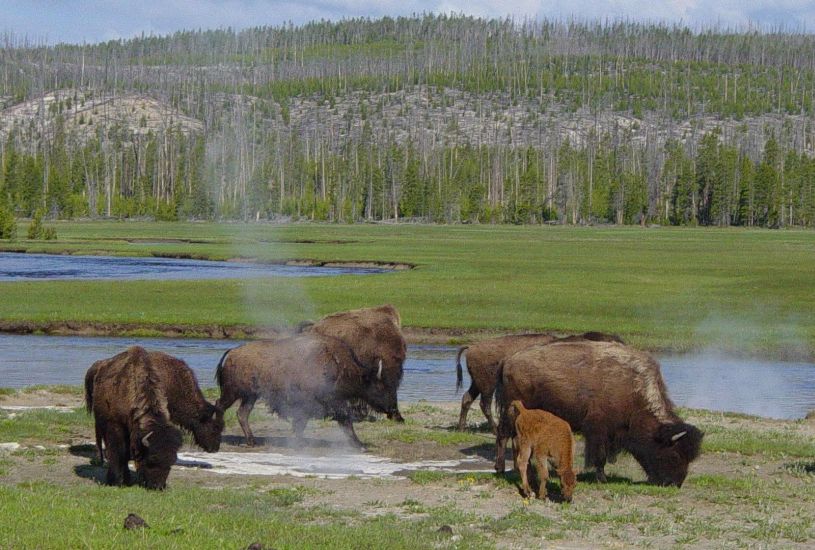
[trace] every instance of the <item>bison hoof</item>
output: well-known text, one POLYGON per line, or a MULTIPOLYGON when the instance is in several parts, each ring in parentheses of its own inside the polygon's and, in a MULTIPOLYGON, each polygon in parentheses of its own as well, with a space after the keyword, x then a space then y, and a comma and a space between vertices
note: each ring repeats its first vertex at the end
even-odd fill
POLYGON ((605 483, 607 482, 607 478, 604 472, 600 471, 599 471, 597 472, 596 473, 596 480, 601 483, 605 483))

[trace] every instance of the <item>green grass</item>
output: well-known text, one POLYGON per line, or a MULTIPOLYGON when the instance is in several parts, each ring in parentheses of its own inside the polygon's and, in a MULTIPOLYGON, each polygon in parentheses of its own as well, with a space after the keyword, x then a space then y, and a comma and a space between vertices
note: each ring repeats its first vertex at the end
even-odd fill
POLYGON ((162 493, 144 491, 139 488, 109 488, 100 486, 62 487, 41 483, 32 483, 13 487, 0 485, 0 539, 3 545, 12 548, 86 548, 244 548, 256 541, 268 548, 428 548, 438 543, 438 537, 428 522, 397 521, 392 517, 366 518, 351 512, 341 512, 320 508, 299 508, 288 498, 281 500, 279 492, 238 489, 209 490, 196 487, 174 487, 162 493), (144 518, 150 527, 131 531, 122 528, 127 513, 135 513, 144 518))
MULTIPOLYGON (((780 546, 811 543, 815 536, 810 517, 815 498, 812 440, 800 435, 800 423, 784 421, 770 431, 749 428, 749 418, 691 412, 701 419, 709 441, 682 488, 658 487, 636 481, 644 475, 628 455, 608 467, 609 483, 595 483, 592 473, 580 473, 574 501, 568 504, 519 497, 517 473, 411 471, 409 483, 399 480, 331 481, 211 475, 188 472, 171 474, 169 490, 159 493, 137 488, 107 488, 87 479, 101 470, 93 463, 92 419, 80 409, 69 413, 41 410, 0 414, 0 442, 19 441, 24 447, 0 453, 0 547, 24 548, 81 547, 243 548, 256 541, 273 548, 331 547, 346 548, 440 548, 535 547, 562 540, 564 546, 585 546, 599 540, 622 546, 780 546), (133 511, 152 525, 146 531, 128 532, 121 527, 125 516, 133 511), (454 535, 437 532, 442 525, 450 525, 454 535), (346 490, 358 500, 343 505, 346 490), (391 494, 401 490, 403 497, 394 501, 391 494), (726 450, 724 459, 711 453, 726 450)), ((445 421, 457 411, 421 403, 404 408, 412 414, 405 425, 386 421, 358 424, 361 438, 375 446, 387 431, 449 436, 445 421)), ((547 482, 550 492, 560 493, 560 481, 555 476, 547 482)), ((450 451, 470 443, 445 443, 450 451)), ((468 434, 489 441, 490 434, 468 434)), ((263 415, 254 418, 261 428, 263 415)))
POLYGON ((815 342, 815 239, 812 232, 732 229, 523 227, 503 226, 266 225, 121 222, 57 223, 60 239, 54 242, 21 242, 0 245, 7 248, 33 251, 133 255, 188 255, 218 259, 245 257, 277 261, 285 259, 404 262, 416 265, 414 270, 378 275, 241 281, 17 282, 0 284, 0 319, 37 322, 72 321, 133 324, 146 330, 161 324, 202 325, 286 325, 339 310, 389 302, 399 307, 405 326, 497 331, 547 329, 569 332, 596 330, 615 332, 642 346, 680 349, 706 344, 743 351, 798 352, 815 342), (197 242, 161 242, 167 239, 191 239, 197 242))
POLYGON ((815 440, 795 433, 776 430, 772 431, 730 430, 715 426, 699 425, 705 433, 702 449, 706 452, 733 452, 748 456, 759 454, 775 457, 810 457, 815 456, 815 440))
POLYGON ((39 391, 46 391, 50 393, 57 394, 75 396, 84 396, 84 387, 77 385, 55 384, 42 384, 40 385, 36 385, 28 386, 21 390, 20 391, 24 393, 31 393, 39 391))

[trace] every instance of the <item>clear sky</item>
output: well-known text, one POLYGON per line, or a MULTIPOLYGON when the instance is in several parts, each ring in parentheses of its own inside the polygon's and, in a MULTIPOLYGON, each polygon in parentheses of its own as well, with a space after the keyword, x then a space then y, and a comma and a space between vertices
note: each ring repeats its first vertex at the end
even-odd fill
POLYGON ((733 28, 781 26, 787 30, 810 31, 815 28, 815 0, 578 0, 564 1, 542 0, 379 0, 127 0, 0 0, 0 31, 12 31, 15 36, 50 42, 96 42, 151 33, 160 35, 183 29, 279 25, 289 21, 298 24, 317 19, 337 20, 341 18, 395 16, 426 12, 441 13, 459 13, 487 17, 528 17, 614 19, 683 23, 695 28, 716 25, 733 28))

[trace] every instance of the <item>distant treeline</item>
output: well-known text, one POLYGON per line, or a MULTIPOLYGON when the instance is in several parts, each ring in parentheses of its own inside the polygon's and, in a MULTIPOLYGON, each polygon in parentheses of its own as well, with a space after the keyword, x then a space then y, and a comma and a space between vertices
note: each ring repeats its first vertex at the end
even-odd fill
POLYGON ((724 143, 714 131, 703 138, 693 156, 679 142, 669 142, 655 155, 644 148, 599 140, 579 149, 564 143, 557 151, 542 151, 533 147, 441 147, 424 151, 392 143, 386 148, 372 142, 350 143, 341 153, 308 150, 299 139, 267 144, 268 150, 254 170, 227 187, 223 178, 239 176, 246 163, 232 154, 240 150, 224 148, 224 156, 208 155, 205 137, 180 134, 149 135, 141 144, 89 142, 77 150, 53 147, 47 155, 18 151, 10 141, 3 149, 0 177, 0 208, 11 209, 19 216, 32 216, 39 210, 58 218, 98 216, 151 216, 166 220, 201 218, 265 219, 286 216, 298 219, 341 221, 412 219, 437 222, 524 223, 641 223, 764 226, 815 226, 815 159, 791 150, 783 154, 774 137, 767 141, 762 158, 755 161, 724 143))
POLYGON ((65 121, 77 110, 76 98, 41 106, 31 120, 12 128, 0 128, 0 208, 25 217, 40 211, 50 217, 151 216, 162 219, 290 217, 339 221, 414 219, 441 222, 520 223, 660 223, 781 227, 815 225, 815 173, 811 156, 815 139, 815 36, 801 33, 734 32, 718 29, 696 32, 683 27, 619 22, 608 23, 494 20, 429 15, 406 18, 359 19, 243 30, 189 31, 95 44, 43 46, 6 34, 0 53, 0 98, 8 107, 61 89, 103 98, 131 92, 155 97, 204 124, 202 133, 170 129, 146 133, 96 116, 77 119, 86 131, 82 136, 65 121), (460 110, 479 111, 473 124, 496 129, 499 140, 466 139, 474 127, 459 128, 456 116, 432 118, 426 112, 398 105, 418 89, 443 113, 455 99, 450 90, 469 95, 460 110), (619 113, 650 125, 643 139, 632 139, 632 129, 602 127, 570 140, 562 130, 577 113, 599 120, 604 113, 619 113), (343 113, 341 124, 322 125, 319 114, 302 113, 305 97, 343 113), (529 121, 522 142, 510 131, 519 117, 529 121), (392 120, 399 117, 425 134, 392 128, 392 120), (490 110, 481 111, 481 97, 492 100, 490 110))

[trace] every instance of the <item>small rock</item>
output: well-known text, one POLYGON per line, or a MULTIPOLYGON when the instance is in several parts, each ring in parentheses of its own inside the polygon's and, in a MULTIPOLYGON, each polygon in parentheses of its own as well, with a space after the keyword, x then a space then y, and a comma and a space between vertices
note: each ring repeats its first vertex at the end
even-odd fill
POLYGON ((246 550, 264 550, 264 548, 262 544, 258 542, 254 542, 248 546, 246 550))
POLYGON ((129 513, 124 522, 124 528, 130 530, 140 528, 149 528, 149 526, 142 518, 135 514, 129 513))
POLYGON ((8 452, 14 451, 20 448, 20 444, 16 442, 10 442, 8 443, 0 443, 0 451, 10 451, 8 452))
POLYGON ((442 534, 451 535, 453 534, 453 530, 451 526, 449 525, 442 525, 437 531, 437 532, 442 534))

